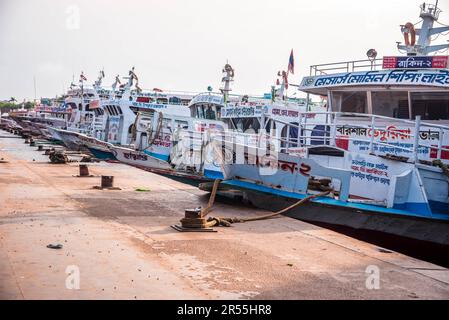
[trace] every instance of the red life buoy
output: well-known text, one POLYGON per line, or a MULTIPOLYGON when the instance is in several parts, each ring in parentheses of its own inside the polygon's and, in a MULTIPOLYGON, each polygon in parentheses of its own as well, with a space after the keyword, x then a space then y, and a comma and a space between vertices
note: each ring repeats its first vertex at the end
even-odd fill
POLYGON ((413 24, 409 22, 404 26, 403 31, 404 35, 405 43, 407 47, 412 46, 414 46, 416 42, 416 31, 413 24))

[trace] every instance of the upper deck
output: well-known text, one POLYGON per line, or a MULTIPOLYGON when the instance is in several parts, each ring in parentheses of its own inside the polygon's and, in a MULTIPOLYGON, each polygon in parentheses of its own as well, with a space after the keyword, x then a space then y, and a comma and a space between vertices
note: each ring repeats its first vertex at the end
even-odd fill
POLYGON ((313 66, 310 68, 311 74, 303 79, 299 88, 302 92, 327 96, 330 90, 359 90, 364 91, 373 90, 378 91, 385 90, 428 91, 449 91, 449 83, 448 56, 407 56, 405 57, 386 57, 372 61, 368 60, 361 60, 327 64, 313 66))

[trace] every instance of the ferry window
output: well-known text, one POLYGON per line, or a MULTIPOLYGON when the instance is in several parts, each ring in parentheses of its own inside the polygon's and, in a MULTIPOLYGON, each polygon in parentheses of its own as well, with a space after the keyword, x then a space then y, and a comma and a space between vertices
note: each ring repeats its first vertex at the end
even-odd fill
POLYGON ((181 101, 182 105, 188 105, 190 102, 190 100, 186 99, 182 99, 181 101))
POLYGON ((157 101, 158 104, 167 104, 168 100, 165 98, 158 98, 157 101))
POLYGON ((115 115, 114 111, 111 106, 109 106, 108 104, 107 109, 109 113, 109 114, 114 115, 115 115))
POLYGON ((162 123, 162 127, 165 128, 171 128, 171 122, 172 122, 170 118, 163 118, 162 123))
POLYGON ((205 111, 205 118, 211 120, 215 120, 216 118, 216 114, 214 110, 215 109, 210 106, 208 106, 205 111))
POLYGON ((176 128, 174 129, 180 128, 184 129, 188 129, 188 122, 186 121, 175 120, 175 122, 176 128))
POLYGON ((82 104, 79 104, 78 106, 78 110, 81 111, 82 111, 82 104))
POLYGON ((269 133, 271 132, 271 126, 273 126, 273 130, 276 130, 276 124, 273 120, 269 120, 267 123, 267 124, 265 128, 266 132, 269 133))
MULTIPOLYGON (((281 143, 282 147, 287 147, 291 148, 294 147, 298 147, 299 137, 299 127, 298 129, 299 124, 297 123, 291 123, 291 125, 287 126, 287 125, 282 129, 281 136, 283 139, 281 143), (287 132, 288 129, 288 134, 287 132), (287 142, 288 139, 288 144, 287 142)), ((302 139, 301 142, 302 144, 302 139)))
POLYGON ((409 119, 409 114, 408 93, 406 92, 386 91, 388 92, 382 91, 384 92, 372 92, 372 100, 373 114, 382 116, 391 117, 402 119, 409 119))
POLYGON ((217 106, 215 108, 217 114, 216 116, 216 120, 220 120, 221 118, 221 107, 217 106))
POLYGON ((367 113, 367 92, 333 92, 333 102, 334 110, 338 110, 342 112, 353 113, 367 113))
POLYGON ((204 111, 204 107, 200 105, 201 106, 197 106, 197 117, 201 119, 204 119, 205 117, 204 111))
POLYGON ((257 118, 245 118, 241 119, 232 119, 234 126, 237 130, 242 132, 246 132, 249 130, 256 133, 259 132, 260 126, 260 124, 257 118))
POLYGON ((413 120, 417 115, 421 115, 422 120, 449 120, 449 95, 445 93, 427 92, 429 93, 411 93, 412 102, 412 106, 413 120))
POLYGON ((169 103, 172 104, 179 104, 181 103, 181 99, 177 97, 170 97, 169 99, 169 103))

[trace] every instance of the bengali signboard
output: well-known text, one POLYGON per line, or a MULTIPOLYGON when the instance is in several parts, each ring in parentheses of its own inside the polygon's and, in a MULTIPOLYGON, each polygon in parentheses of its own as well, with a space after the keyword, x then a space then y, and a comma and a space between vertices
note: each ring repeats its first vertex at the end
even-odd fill
POLYGON ((412 56, 400 57, 388 56, 383 58, 383 68, 386 69, 444 69, 448 67, 448 56, 412 56))
POLYGON ((189 105, 193 105, 199 103, 209 103, 213 104, 222 105, 224 104, 224 99, 222 95, 210 94, 201 94, 196 96, 191 100, 189 105))
MULTIPOLYGON (((388 154, 398 156, 409 157, 413 156, 414 134, 414 127, 397 126, 392 124, 384 128, 377 128, 373 131, 370 127, 352 126, 347 124, 343 124, 336 127, 336 145, 342 149, 358 153, 370 153, 370 143, 371 137, 374 137, 373 151, 377 154, 388 154), (355 140, 348 140, 348 138, 353 139, 355 140)), ((444 130, 441 132, 437 129, 423 126, 420 131, 419 138, 418 158, 421 160, 431 161, 436 159, 438 155, 438 150, 439 140, 442 139, 442 148, 449 148, 449 133, 444 130)), ((444 163, 449 162, 449 152, 442 150, 441 157, 444 163)))
POLYGON ((267 111, 265 107, 259 106, 228 106, 223 108, 222 109, 222 118, 244 118, 261 117, 263 113, 267 111))
POLYGON ((404 163, 396 161, 391 161, 378 157, 365 154, 350 153, 345 161, 345 168, 351 171, 351 177, 350 194, 364 198, 369 198, 381 202, 387 202, 391 184, 394 176, 400 175, 409 170, 413 170, 413 165, 408 163, 404 163))
POLYGON ((351 86, 374 85, 404 85, 425 86, 444 87, 449 88, 449 71, 443 70, 384 70, 380 71, 354 72, 329 75, 306 77, 303 80, 299 89, 306 91, 312 89, 351 86))

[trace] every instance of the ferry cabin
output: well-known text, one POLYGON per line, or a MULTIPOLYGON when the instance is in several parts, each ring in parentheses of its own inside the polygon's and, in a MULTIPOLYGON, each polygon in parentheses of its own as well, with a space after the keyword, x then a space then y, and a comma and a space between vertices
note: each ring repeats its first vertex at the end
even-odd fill
POLYGON ((190 112, 187 106, 193 95, 188 93, 166 92, 159 92, 155 91, 149 92, 142 92, 135 90, 125 90, 118 93, 115 98, 102 101, 101 107, 94 109, 96 117, 92 135, 96 138, 113 144, 128 145, 133 142, 132 132, 136 119, 136 115, 140 112, 162 112, 169 115, 189 116, 190 112))
MULTIPOLYGON (((233 159, 232 154, 243 144, 245 152, 244 162, 231 161, 223 165, 224 178, 241 187, 257 190, 267 187, 262 191, 294 198, 308 193, 310 179, 330 179, 332 188, 338 191, 336 206, 351 207, 353 203, 365 203, 365 210, 438 219, 449 220, 449 179, 446 175, 449 158, 449 71, 445 69, 393 69, 358 71, 350 71, 334 74, 324 73, 304 78, 299 89, 309 95, 327 96, 326 111, 320 112, 314 111, 298 112, 298 125, 288 124, 300 134, 292 139, 281 139, 281 148, 277 149, 268 167, 264 168, 266 149, 261 145, 254 147, 250 144, 235 141, 232 150, 222 144, 222 159, 233 159), (310 120, 310 114, 318 116, 310 120)), ((280 139, 270 136, 272 142, 280 139)))
POLYGON ((70 115, 68 119, 67 128, 68 130, 86 134, 90 133, 91 127, 95 117, 95 113, 91 109, 91 103, 94 101, 98 101, 99 97, 95 88, 91 87, 85 87, 81 88, 70 89, 67 93, 67 96, 64 102, 65 102, 66 108, 70 111, 70 115))
MULTIPOLYGON (((304 78, 299 89, 307 94, 327 97, 326 112, 321 114, 322 126, 306 122, 305 118, 300 121, 301 140, 299 141, 302 146, 321 145, 334 145, 345 150, 403 157, 407 158, 411 161, 431 161, 437 159, 449 162, 449 79, 449 69, 390 69, 376 70, 314 75, 304 78)), ((319 66, 315 66, 315 71, 319 72, 319 66)), ((409 61, 420 60, 412 57, 409 61)))
MULTIPOLYGON (((191 116, 195 118, 207 120, 221 120, 232 133, 234 137, 238 136, 247 140, 252 140, 255 138, 254 134, 265 132, 281 141, 287 140, 291 141, 298 140, 298 129, 297 129, 300 112, 305 112, 308 108, 317 111, 325 111, 320 103, 311 103, 307 104, 306 99, 286 99, 285 101, 279 98, 274 101, 267 95, 263 98, 233 95, 229 96, 227 103, 224 103, 224 98, 222 94, 212 93, 204 93, 195 97, 190 104, 191 116)), ((306 117, 314 119, 317 115, 311 113, 306 117)))

